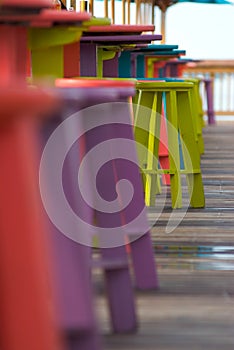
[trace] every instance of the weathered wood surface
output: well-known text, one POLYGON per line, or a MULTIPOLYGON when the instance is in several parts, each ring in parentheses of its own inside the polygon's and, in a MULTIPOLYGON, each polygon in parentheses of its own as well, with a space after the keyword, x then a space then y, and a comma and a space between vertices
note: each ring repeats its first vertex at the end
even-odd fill
MULTIPOLYGON (((136 292, 137 309, 139 320, 139 331, 135 334, 115 335, 111 334, 108 311, 103 291, 97 288, 97 314, 100 330, 103 335, 103 350, 230 350, 234 350, 234 123, 205 127, 204 134, 206 151, 202 158, 202 168, 206 199, 206 209, 190 209, 185 211, 183 220, 172 232, 166 233, 165 228, 171 215, 170 199, 166 198, 165 207, 150 208, 149 217, 152 222, 158 217, 152 230, 152 234, 160 281, 160 290, 148 292, 136 292), (162 208, 162 213, 158 215, 162 208)), ((184 211, 177 211, 182 215, 184 211)), ((98 274, 95 278, 101 278, 98 274)), ((97 283, 97 287, 103 284, 97 283)))

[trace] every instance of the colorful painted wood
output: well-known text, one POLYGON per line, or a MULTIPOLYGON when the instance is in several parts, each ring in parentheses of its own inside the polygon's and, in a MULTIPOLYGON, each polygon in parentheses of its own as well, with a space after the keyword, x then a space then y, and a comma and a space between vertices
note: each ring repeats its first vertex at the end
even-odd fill
POLYGON ((150 30, 151 26, 139 26, 121 25, 123 26, 110 25, 108 34, 105 27, 101 28, 99 32, 97 28, 91 28, 92 32, 85 32, 81 39, 81 76, 118 77, 118 57, 120 52, 138 44, 146 44, 156 40, 161 40, 161 35, 153 34, 135 34, 141 32, 150 30), (87 55, 90 57, 88 64, 86 59, 87 55))
MULTIPOLYGON (((87 223, 83 225, 77 225, 77 236, 73 238, 74 242, 60 232, 54 227, 54 245, 59 246, 57 260, 57 272, 60 282, 60 302, 63 306, 63 313, 60 318, 64 328, 75 333, 77 326, 84 319, 92 320, 90 309, 83 298, 76 297, 78 289, 82 286, 79 293, 86 295, 90 294, 91 281, 89 277, 91 272, 91 251, 93 231, 97 235, 102 259, 94 263, 105 272, 107 293, 112 323, 113 332, 125 332, 134 331, 137 326, 135 311, 133 288, 129 270, 129 263, 126 248, 126 237, 136 234, 136 239, 131 242, 131 255, 133 262, 136 286, 142 289, 156 288, 158 286, 152 246, 150 239, 149 232, 140 231, 148 227, 146 216, 135 226, 133 225, 131 232, 125 231, 125 224, 134 219, 139 207, 144 210, 144 201, 142 187, 138 171, 128 163, 124 162, 124 168, 120 161, 115 159, 115 146, 116 139, 123 138, 132 141, 129 150, 132 162, 136 156, 130 119, 130 112, 127 100, 135 91, 133 82, 126 82, 72 79, 61 79, 56 81, 56 85, 61 93, 61 99, 66 100, 66 108, 62 110, 55 121, 46 125, 44 132, 45 140, 57 128, 62 121, 69 121, 69 116, 74 113, 78 113, 73 126, 67 126, 68 130, 73 130, 78 139, 79 133, 84 133, 80 141, 71 149, 66 158, 64 174, 64 189, 72 209, 87 223), (134 200, 130 207, 121 210, 121 200, 125 198, 122 191, 118 193, 118 213, 105 213, 105 209, 94 210, 95 205, 99 205, 99 199, 94 192, 89 190, 85 192, 91 202, 89 205, 83 200, 80 191, 77 187, 76 170, 91 150, 101 142, 109 141, 113 144, 113 150, 108 144, 102 151, 96 154, 95 161, 100 156, 111 157, 111 162, 107 168, 97 180, 97 189, 105 199, 111 202, 116 193, 115 187, 117 182, 124 178, 130 178, 134 186, 134 200), (91 118, 87 112, 94 105, 96 118, 91 118), (80 268, 86 276, 81 283, 77 272, 80 268), (80 302, 84 302, 82 308, 85 312, 79 314, 80 302), (75 279, 68 274, 68 270, 77 275, 75 279), (87 130, 98 121, 98 127, 87 130), (66 260, 65 267, 61 265, 66 260), (100 234, 103 230, 108 233, 100 234), (61 262, 61 255, 65 257, 61 262), (88 229, 92 226, 93 230, 88 229), (69 269, 65 268, 69 265, 69 269)), ((95 162, 88 163, 90 171, 86 172, 81 187, 89 188, 92 181, 91 177, 96 171, 95 162)), ((51 173, 55 167, 50 164, 45 179, 48 187, 54 194, 53 187, 56 174, 51 173)), ((66 122, 60 145, 68 143, 66 127, 66 122)))
POLYGON ((205 203, 204 193, 200 165, 200 155, 196 141, 191 106, 191 92, 193 88, 193 83, 184 82, 151 82, 147 81, 137 83, 138 95, 137 108, 135 116, 135 137, 137 141, 144 144, 146 152, 144 157, 140 154, 142 170, 149 179, 146 194, 146 205, 154 205, 155 201, 157 178, 161 173, 166 173, 170 174, 171 195, 173 208, 182 208, 181 173, 186 174, 191 207, 204 207, 205 203), (170 164, 169 169, 159 170, 157 161, 158 157, 159 136, 161 116, 162 100, 163 93, 166 100, 166 106, 169 160, 170 164), (154 125, 153 138, 145 132, 142 136, 140 125, 144 125, 144 130, 150 130, 150 123, 152 123, 152 117, 154 121, 154 125), (178 134, 180 136, 182 149, 183 153, 184 169, 181 170, 178 134), (146 114, 141 108, 141 106, 146 107, 153 113, 146 114), (156 160, 152 156, 152 154, 156 156, 156 160), (153 108, 155 103, 156 109, 153 108))

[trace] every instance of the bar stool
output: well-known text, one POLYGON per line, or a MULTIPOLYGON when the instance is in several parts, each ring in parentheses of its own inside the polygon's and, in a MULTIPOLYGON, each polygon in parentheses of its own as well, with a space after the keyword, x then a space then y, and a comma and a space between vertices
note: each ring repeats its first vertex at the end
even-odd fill
MULTIPOLYGON (((145 289, 154 288, 158 286, 151 240, 150 235, 146 230, 148 226, 144 210, 144 201, 142 185, 138 171, 126 161, 115 160, 116 142, 122 138, 130 140, 130 155, 132 162, 136 157, 133 139, 132 126, 128 107, 126 103, 129 96, 133 95, 135 91, 133 82, 122 82, 85 79, 57 79, 56 85, 61 93, 61 99, 65 98, 67 104, 49 134, 64 120, 66 126, 71 114, 78 113, 73 125, 63 130, 63 141, 66 133, 77 140, 79 133, 83 134, 67 155, 65 164, 64 181, 65 190, 73 209, 82 220, 77 227, 78 237, 71 237, 75 242, 69 241, 70 249, 78 252, 71 257, 74 272, 77 263, 74 259, 79 259, 79 250, 84 251, 91 263, 91 249, 93 237, 97 235, 100 247, 101 260, 94 261, 94 266, 102 269, 105 273, 107 293, 112 322, 112 327, 115 332, 127 332, 135 330, 137 326, 132 285, 130 274, 128 257, 126 251, 126 236, 135 236, 129 239, 131 247, 131 255, 135 278, 135 283, 138 288, 145 289), (118 212, 102 212, 98 207, 103 200, 96 194, 96 188, 92 187, 92 178, 96 173, 96 162, 100 154, 109 158, 106 169, 97 178, 97 188, 100 194, 108 201, 112 202, 116 196, 116 184, 124 178, 130 178, 125 174, 131 174, 130 180, 135 188, 134 193, 133 203, 125 208, 121 207, 124 196, 120 186, 116 203, 118 212), (83 174, 81 186, 76 192, 77 184, 76 172, 90 153, 100 143, 105 146, 93 159, 87 161, 87 170, 83 174), (139 213, 139 209, 144 211, 136 225, 130 223, 139 213), (86 201, 81 197, 85 194, 80 190, 85 187, 86 201), (124 229, 129 226, 130 232, 124 229)), ((61 284, 71 290, 73 282, 68 280, 66 273, 59 269, 61 284)), ((48 188, 52 187, 54 180, 54 173, 48 180, 48 188)), ((68 307, 67 316, 72 317, 73 307, 68 307)), ((60 240, 67 240, 67 237, 60 237, 60 240)), ((51 212, 47 210, 50 217, 51 212)))
POLYGON ((40 89, 29 89, 15 81, 14 87, 0 87, 1 100, 0 105, 0 159, 2 165, 0 175, 0 197, 1 203, 0 220, 1 224, 0 247, 0 299, 1 347, 6 350, 29 349, 42 350, 55 350, 64 348, 60 342, 60 335, 57 325, 55 308, 57 303, 55 299, 55 291, 51 276, 52 272, 51 259, 51 247, 46 235, 47 231, 46 222, 43 214, 37 182, 37 167, 38 145, 36 135, 38 121, 45 114, 53 112, 59 101, 53 96, 40 89))
POLYGON ((31 52, 31 68, 33 77, 41 78, 46 77, 51 79, 75 76, 79 76, 80 72, 80 68, 79 64, 80 58, 79 43, 82 33, 87 30, 90 25, 108 25, 111 21, 106 18, 90 18, 90 14, 83 12, 81 13, 65 11, 51 11, 47 10, 42 12, 42 13, 28 30, 28 45, 31 52))
POLYGON ((195 137, 194 125, 191 107, 191 94, 194 84, 190 82, 137 82, 138 98, 135 113, 135 139, 146 148, 143 154, 139 154, 141 168, 147 179, 147 187, 145 187, 145 197, 146 205, 154 205, 157 191, 157 179, 160 174, 170 174, 171 195, 172 205, 173 208, 182 208, 181 174, 186 174, 188 190, 190 198, 190 203, 191 207, 204 207, 205 203, 203 186, 200 165, 200 155, 195 137), (165 96, 166 102, 166 106, 169 160, 170 165, 169 169, 159 169, 157 164, 158 156, 161 113, 163 95, 165 96), (181 170, 178 134, 182 142, 181 146, 183 154, 184 169, 181 170), (148 112, 141 108, 142 107, 148 108, 148 112))
MULTIPOLYGON (((214 110, 213 93, 213 80, 210 78, 199 78, 200 82, 204 84, 204 88, 206 96, 207 112, 208 120, 208 124, 215 124, 215 114, 214 110)), ((168 61, 165 66, 168 66, 171 78, 172 77, 183 77, 184 75, 184 71, 186 71, 186 67, 193 67, 200 60, 188 59, 177 59, 179 60, 172 61, 168 61)), ((188 78, 187 74, 185 74, 185 77, 188 78)), ((193 78, 193 76, 190 77, 193 78)))

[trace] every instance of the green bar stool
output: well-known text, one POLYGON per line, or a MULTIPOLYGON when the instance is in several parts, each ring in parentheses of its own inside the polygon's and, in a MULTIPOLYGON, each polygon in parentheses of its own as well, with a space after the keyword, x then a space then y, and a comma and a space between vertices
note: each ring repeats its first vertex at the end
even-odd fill
POLYGON ((195 135, 194 124, 192 109, 194 104, 193 97, 194 82, 177 82, 139 81, 136 87, 138 91, 137 97, 133 102, 137 104, 134 107, 134 128, 135 138, 137 142, 139 160, 144 179, 145 201, 147 206, 151 206, 155 204, 155 198, 158 191, 158 179, 161 174, 170 174, 171 199, 173 208, 182 208, 182 195, 181 174, 186 175, 190 206, 196 208, 205 206, 205 202, 203 185, 200 164, 200 153, 195 135), (168 138, 169 164, 169 169, 160 169, 158 165, 159 153, 159 144, 162 106, 163 100, 165 101, 167 134, 168 138), (181 163, 179 147, 179 139, 180 137, 182 151, 184 168, 181 170, 181 163))
POLYGON ((194 85, 193 89, 191 93, 191 96, 193 108, 193 118, 194 122, 196 139, 198 146, 200 154, 204 154, 204 141, 202 131, 203 133, 204 122, 204 118, 203 120, 204 114, 202 105, 202 101, 200 93, 200 79, 194 78, 188 78, 184 79, 182 79, 186 82, 192 82, 194 85))
POLYGON ((110 20, 106 18, 93 18, 89 19, 85 13, 69 13, 71 16, 70 21, 65 22, 68 12, 66 11, 59 11, 60 18, 56 19, 57 15, 51 16, 51 12, 46 11, 36 25, 28 30, 28 45, 31 52, 31 68, 33 77, 42 78, 47 77, 53 80, 56 78, 64 78, 66 71, 70 71, 74 72, 74 76, 79 75, 79 46, 78 44, 82 35, 83 31, 87 31, 89 26, 94 25, 109 25, 110 20), (41 27, 39 23, 48 18, 49 25, 41 27), (76 65, 69 70, 69 65, 76 65))

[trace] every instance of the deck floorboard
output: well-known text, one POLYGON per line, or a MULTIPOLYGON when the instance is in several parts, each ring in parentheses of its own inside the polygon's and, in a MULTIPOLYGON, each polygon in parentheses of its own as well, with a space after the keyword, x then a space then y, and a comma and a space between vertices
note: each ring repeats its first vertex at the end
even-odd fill
POLYGON ((205 152, 201 161, 206 201, 206 207, 202 209, 191 209, 178 211, 183 218, 179 224, 171 222, 176 226, 173 231, 168 233, 165 229, 172 214, 169 195, 164 196, 165 200, 164 206, 160 209, 160 199, 157 199, 158 203, 155 208, 149 208, 149 220, 153 223, 152 234, 156 261, 159 274, 160 288, 156 291, 142 292, 136 291, 136 301, 139 324, 138 332, 134 334, 113 335, 110 326, 108 310, 104 293, 99 290, 96 297, 97 315, 100 331, 103 336, 103 350, 234 350, 234 344, 234 123, 220 124, 214 126, 208 126, 204 128, 205 152))

